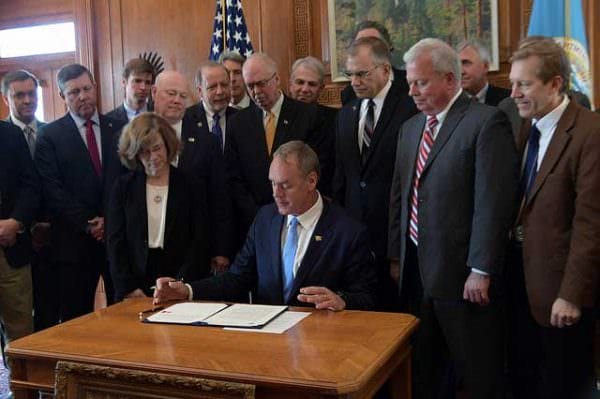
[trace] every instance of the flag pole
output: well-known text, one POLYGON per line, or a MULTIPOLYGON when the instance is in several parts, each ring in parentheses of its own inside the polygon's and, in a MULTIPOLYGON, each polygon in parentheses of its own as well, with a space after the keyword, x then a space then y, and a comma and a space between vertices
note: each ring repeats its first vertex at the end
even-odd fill
POLYGON ((223 51, 224 53, 227 49, 227 15, 226 4, 226 0, 220 0, 223 16, 222 22, 223 26, 223 51))

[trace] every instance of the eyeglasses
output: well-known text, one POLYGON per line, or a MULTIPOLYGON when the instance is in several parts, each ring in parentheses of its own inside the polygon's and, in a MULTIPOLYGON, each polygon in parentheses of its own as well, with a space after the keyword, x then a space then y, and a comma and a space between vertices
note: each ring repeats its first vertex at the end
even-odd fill
POLYGON ((247 88, 251 91, 252 91, 256 88, 260 88, 261 89, 265 88, 276 75, 276 73, 273 73, 273 75, 267 79, 252 83, 246 83, 247 88))
POLYGON ((379 63, 369 70, 353 72, 349 71, 342 72, 348 79, 352 79, 352 77, 356 77, 358 79, 363 79, 369 77, 374 70, 380 66, 379 63))

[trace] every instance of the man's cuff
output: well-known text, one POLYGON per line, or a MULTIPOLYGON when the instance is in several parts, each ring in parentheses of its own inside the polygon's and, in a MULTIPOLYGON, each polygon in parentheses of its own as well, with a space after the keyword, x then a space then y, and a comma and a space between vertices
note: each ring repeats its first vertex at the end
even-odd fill
POLYGON ((188 289, 189 294, 188 295, 188 299, 189 301, 193 300, 193 290, 190 284, 186 283, 185 284, 188 289))
POLYGON ((471 268, 471 271, 484 276, 489 276, 490 274, 482 270, 475 268, 471 268))

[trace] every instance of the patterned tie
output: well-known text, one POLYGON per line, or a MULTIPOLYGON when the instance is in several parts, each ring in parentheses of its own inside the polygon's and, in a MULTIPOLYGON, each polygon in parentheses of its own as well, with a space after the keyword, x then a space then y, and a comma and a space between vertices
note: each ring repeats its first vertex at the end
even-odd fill
POLYGON ((213 125, 211 133, 215 135, 220 143, 220 147, 223 151, 223 139, 222 130, 220 126, 220 116, 218 113, 214 113, 216 114, 213 114, 213 125))
POLYGON ((418 246, 418 190, 420 177, 434 142, 433 136, 433 132, 438 123, 436 116, 430 116, 427 120, 427 124, 423 133, 415 166, 415 173, 411 199, 409 230, 409 238, 418 246))
POLYGON ((271 154, 275 135, 276 128, 275 117, 274 113, 268 111, 265 120, 265 136, 269 155, 271 154))
POLYGON ((290 220, 283 250, 283 254, 282 258, 283 262, 283 288, 284 300, 287 302, 291 293, 291 289, 293 284, 294 274, 294 266, 298 243, 298 219, 294 216, 290 220))
POLYGON ((35 139, 36 141, 35 133, 34 129, 30 126, 25 126, 24 131, 23 129, 24 133, 29 149, 29 151, 32 157, 33 157, 35 148, 35 139))
POLYGON ((85 124, 86 128, 86 140, 88 149, 93 166, 98 177, 102 176, 102 167, 100 159, 98 147, 97 143, 93 129, 93 124, 94 122, 90 119, 88 119, 85 124))
POLYGON ((363 139, 361 155, 362 161, 364 165, 368 154, 374 132, 375 126, 374 114, 375 104, 373 100, 369 98, 368 103, 368 107, 364 125, 363 139))
POLYGON ((521 197, 527 200, 531 188, 535 180, 537 172, 540 132, 534 124, 530 130, 526 159, 520 183, 520 189, 521 197))

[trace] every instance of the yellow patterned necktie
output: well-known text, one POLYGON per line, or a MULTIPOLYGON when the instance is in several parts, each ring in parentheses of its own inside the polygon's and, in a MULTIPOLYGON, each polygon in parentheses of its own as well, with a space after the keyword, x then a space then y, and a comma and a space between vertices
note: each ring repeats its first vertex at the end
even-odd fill
POLYGON ((276 129, 275 116, 272 112, 268 112, 265 118, 265 122, 264 126, 265 130, 265 135, 268 152, 269 156, 271 154, 274 140, 275 133, 276 129))

